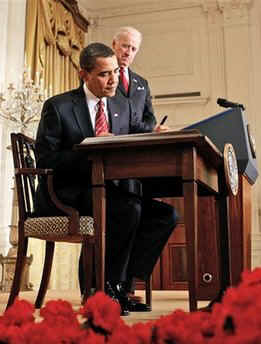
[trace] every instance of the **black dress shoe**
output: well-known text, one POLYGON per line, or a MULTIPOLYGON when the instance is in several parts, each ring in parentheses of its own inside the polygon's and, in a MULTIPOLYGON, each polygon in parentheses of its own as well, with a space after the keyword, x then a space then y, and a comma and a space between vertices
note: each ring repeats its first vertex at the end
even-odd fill
POLYGON ((117 284, 113 286, 113 288, 121 306, 122 314, 120 315, 129 315, 129 311, 128 306, 129 299, 125 289, 124 286, 124 284, 120 282, 120 283, 117 284))
POLYGON ((128 309, 128 311, 133 312, 147 312, 151 311, 151 307, 150 307, 146 304, 133 300, 131 300, 128 296, 128 294, 125 287, 125 283, 124 282, 120 282, 122 283, 119 283, 115 286, 116 294, 122 307, 122 309, 128 309))
POLYGON ((112 298, 112 299, 120 304, 121 308, 121 316, 125 316, 129 315, 129 311, 127 306, 128 300, 121 289, 121 286, 118 284, 114 284, 114 285, 107 281, 105 286, 105 290, 106 294, 112 298))
POLYGON ((151 311, 151 307, 149 305, 139 302, 133 300, 129 300, 128 304, 128 308, 130 312, 149 312, 151 311))
POLYGON ((109 296, 116 301, 118 301, 116 297, 115 291, 113 289, 109 281, 106 281, 105 286, 105 293, 109 296))

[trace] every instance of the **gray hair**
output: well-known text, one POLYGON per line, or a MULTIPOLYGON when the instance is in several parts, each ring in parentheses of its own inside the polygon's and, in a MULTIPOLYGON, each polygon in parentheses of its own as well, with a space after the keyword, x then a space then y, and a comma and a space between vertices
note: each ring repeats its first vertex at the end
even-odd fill
POLYGON ((136 29, 133 27, 127 26, 125 27, 120 27, 115 33, 113 37, 113 40, 118 41, 121 36, 127 34, 131 34, 136 35, 140 40, 140 44, 142 40, 142 34, 136 29))

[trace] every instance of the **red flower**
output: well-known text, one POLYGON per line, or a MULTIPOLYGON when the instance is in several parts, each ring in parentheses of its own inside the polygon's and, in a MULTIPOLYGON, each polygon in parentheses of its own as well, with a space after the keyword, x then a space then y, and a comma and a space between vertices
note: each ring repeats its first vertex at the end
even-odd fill
POLYGON ((79 312, 83 317, 87 318, 90 325, 91 326, 98 331, 107 333, 111 333, 119 321, 121 321, 120 315, 121 309, 119 304, 113 300, 103 292, 96 292, 92 297, 88 298, 83 308, 81 308, 79 312))
POLYGON ((117 327, 115 327, 113 332, 109 337, 108 344, 129 344, 127 343, 136 344, 148 344, 152 343, 152 326, 153 322, 141 323, 139 323, 135 324, 131 327, 127 325, 123 322, 119 322, 117 327))
POLYGON ((0 343, 2 344, 6 343, 11 344, 23 344, 25 343, 24 336, 22 332, 20 327, 15 326, 11 325, 12 326, 7 327, 2 324, 0 324, 0 343))
POLYGON ((50 301, 46 303, 45 307, 40 310, 40 314, 49 325, 50 326, 54 326, 58 324, 60 327, 69 326, 78 326, 79 324, 77 319, 77 315, 74 311, 71 304, 69 302, 61 300, 58 300, 54 301, 50 301))
POLYGON ((5 325, 13 325, 20 326, 24 324, 29 322, 29 323, 34 321, 34 317, 33 314, 35 310, 33 305, 27 301, 26 300, 22 300, 16 299, 12 306, 9 307, 4 314, 0 319, 0 323, 4 324, 5 325))
POLYGON ((155 322, 155 336, 157 344, 164 344, 168 342, 178 344, 199 344, 207 343, 209 339, 206 335, 206 324, 209 320, 209 314, 201 312, 188 313, 181 310, 178 310, 167 316, 162 317, 155 322))
POLYGON ((153 322, 149 322, 145 323, 137 323, 132 326, 132 328, 134 332, 137 339, 137 342, 140 344, 148 344, 152 342, 153 326, 153 322))
POLYGON ((58 331, 54 331, 52 327, 48 326, 48 324, 43 322, 38 323, 30 324, 25 325, 22 329, 23 333, 25 339, 24 344, 38 344, 42 343, 55 344, 61 344, 61 343, 58 331))
POLYGON ((240 285, 243 286, 253 286, 258 284, 261 285, 261 268, 257 268, 252 271, 246 270, 242 272, 241 277, 242 281, 240 285))
POLYGON ((104 336, 95 332, 91 329, 89 329, 88 331, 87 329, 85 336, 84 336, 80 339, 79 344, 104 344, 106 343, 105 338, 104 336))
MULTIPOLYGON (((214 329, 215 337, 225 339, 232 343, 240 343, 240 337, 243 344, 254 343, 259 343, 261 324, 261 317, 259 316, 261 313, 261 284, 243 283, 237 287, 229 288, 224 296, 222 303, 214 306, 210 321, 214 329), (244 333, 244 341, 242 338, 244 333), (232 338, 233 336, 233 341, 231 342, 232 338)), ((250 280, 254 280, 251 276, 250 280)))
POLYGON ((73 326, 66 326, 68 327, 63 327, 59 329, 57 328, 59 335, 60 342, 58 343, 69 344, 76 344, 80 342, 82 338, 84 338, 85 331, 84 331, 78 326, 79 327, 73 326))
POLYGON ((108 343, 109 344, 130 344, 128 343, 135 344, 139 344, 138 338, 137 338, 133 328, 130 327, 123 322, 120 322, 117 327, 115 327, 113 332, 109 338, 108 343))

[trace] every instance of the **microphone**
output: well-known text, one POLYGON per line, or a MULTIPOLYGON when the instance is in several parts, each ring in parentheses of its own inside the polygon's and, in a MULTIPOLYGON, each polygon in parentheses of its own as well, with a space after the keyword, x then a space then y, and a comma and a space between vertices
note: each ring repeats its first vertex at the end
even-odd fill
POLYGON ((222 98, 218 98, 217 100, 217 104, 221 106, 226 108, 231 107, 231 108, 238 107, 242 108, 242 110, 246 110, 245 109, 243 105, 244 104, 241 104, 233 102, 227 100, 222 98))

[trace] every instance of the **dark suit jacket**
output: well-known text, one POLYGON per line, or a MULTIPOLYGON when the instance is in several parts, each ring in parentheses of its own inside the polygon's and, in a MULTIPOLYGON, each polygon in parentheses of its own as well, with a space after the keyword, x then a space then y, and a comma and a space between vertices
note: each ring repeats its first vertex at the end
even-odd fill
MULTIPOLYGON (((38 129, 36 141, 37 168, 50 168, 54 170, 54 187, 57 194, 60 199, 67 204, 77 207, 78 202, 80 202, 79 197, 83 189, 90 191, 91 173, 90 163, 85 152, 77 152, 72 150, 73 146, 80 143, 83 139, 95 136, 92 126, 89 112, 86 102, 85 94, 82 87, 56 96, 47 100, 44 104, 38 129)), ((110 131, 116 135, 144 132, 144 127, 141 125, 136 113, 127 99, 123 97, 116 96, 108 99, 108 112, 110 124, 110 131)), ((38 215, 49 215, 56 214, 57 210, 52 206, 47 194, 46 179, 41 179, 37 192, 35 209, 38 215)))
POLYGON ((120 94, 130 100, 138 119, 143 127, 144 132, 151 132, 156 124, 156 120, 154 114, 151 99, 150 89, 147 81, 139 75, 135 73, 129 69, 129 90, 127 95, 125 88, 120 80, 118 88, 120 94))

